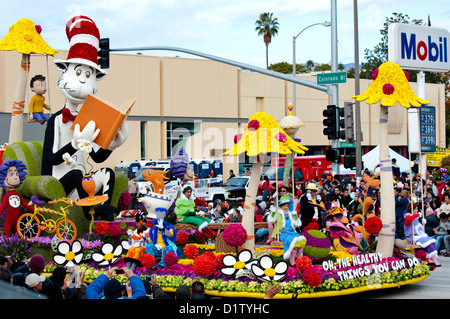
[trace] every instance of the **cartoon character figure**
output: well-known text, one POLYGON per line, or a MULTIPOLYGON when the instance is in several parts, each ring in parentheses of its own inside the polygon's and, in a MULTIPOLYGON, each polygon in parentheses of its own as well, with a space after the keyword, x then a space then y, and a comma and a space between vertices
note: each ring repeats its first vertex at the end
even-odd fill
POLYGON ((323 208, 328 214, 323 219, 327 232, 329 232, 333 241, 335 249, 339 251, 346 251, 352 254, 357 254, 359 249, 363 247, 362 236, 360 232, 358 232, 359 228, 354 227, 350 222, 347 217, 344 216, 344 210, 340 207, 338 202, 334 201, 335 202, 326 202, 323 208))
POLYGON ((30 85, 31 91, 36 94, 31 98, 30 102, 29 109, 30 116, 42 125, 42 124, 46 123, 49 119, 49 115, 44 112, 44 108, 50 111, 50 106, 45 103, 45 98, 43 95, 47 92, 46 77, 40 74, 33 77, 30 81, 30 85))
POLYGON ((161 194, 163 194, 165 189, 165 185, 164 180, 169 180, 169 178, 165 176, 168 172, 168 171, 155 170, 151 169, 146 170, 141 173, 145 180, 150 182, 153 184, 155 192, 161 194))
POLYGON ((138 212, 135 216, 136 224, 136 228, 133 232, 130 228, 127 233, 129 237, 128 244, 124 248, 128 249, 126 256, 125 255, 124 260, 128 269, 134 270, 139 263, 145 253, 146 246, 149 240, 149 230, 147 227, 147 221, 142 213, 138 212))
MULTIPOLYGON (((60 180, 67 195, 73 197, 72 192, 76 190, 80 199, 88 196, 81 185, 83 173, 81 168, 86 166, 82 150, 86 141, 93 144, 92 150, 89 155, 95 163, 103 163, 115 149, 124 143, 128 136, 128 125, 124 123, 107 149, 104 149, 93 143, 99 133, 95 121, 90 121, 81 131, 79 125, 75 125, 72 130, 73 121, 77 114, 77 107, 84 102, 88 94, 95 94, 97 90, 97 81, 102 79, 108 74, 98 66, 98 53, 100 38, 99 31, 93 20, 85 16, 76 16, 68 21, 66 28, 66 33, 71 45, 66 60, 54 60, 55 65, 62 73, 58 81, 58 88, 66 98, 65 107, 51 116, 48 121, 44 139, 42 169, 42 175, 50 175, 60 180), (77 166, 74 170, 71 165, 67 165, 63 157, 69 155, 76 161, 77 166)), ((113 213, 119 213, 117 209, 110 205, 115 179, 114 171, 109 168, 102 168, 92 174, 98 190, 102 189, 104 195, 110 198, 103 204, 95 207, 95 218, 99 217, 106 220, 113 220, 113 213)), ((90 221, 89 208, 84 207, 85 217, 90 221)))
POLYGON ((190 224, 196 225, 199 231, 205 235, 209 239, 214 240, 218 233, 207 226, 212 222, 209 218, 197 215, 196 213, 195 202, 193 198, 191 186, 185 185, 182 190, 182 193, 175 203, 175 214, 177 215, 177 219, 179 223, 190 224))
POLYGON ((413 211, 411 214, 411 204, 409 204, 405 214, 404 231, 407 243, 414 243, 422 248, 426 249, 427 255, 428 260, 429 258, 429 263, 437 267, 441 266, 437 260, 438 253, 436 247, 436 240, 425 233, 424 228, 422 224, 419 220, 420 215, 418 211, 418 206, 415 202, 413 205, 413 211))
POLYGON ((158 208, 155 210, 158 217, 152 220, 153 226, 149 232, 150 241, 147 245, 145 250, 147 254, 151 254, 156 258, 160 258, 161 260, 158 267, 165 267, 164 258, 164 254, 171 252, 176 253, 179 258, 181 254, 180 249, 175 245, 176 239, 176 231, 173 225, 167 223, 164 219, 168 213, 167 209, 163 208, 158 208))
POLYGON ((10 236, 12 228, 17 233, 17 222, 20 216, 21 210, 21 206, 25 207, 33 212, 35 207, 27 204, 21 196, 14 190, 19 187, 26 178, 26 166, 21 160, 9 160, 4 162, 0 167, 0 186, 4 188, 8 188, 8 192, 3 197, 0 206, 0 213, 6 208, 6 215, 4 229, 5 236, 10 236))
POLYGON ((290 265, 295 265, 295 260, 299 257, 303 255, 303 250, 306 244, 306 238, 299 234, 297 230, 301 228, 301 221, 295 211, 289 211, 291 200, 279 201, 279 207, 278 211, 274 211, 268 216, 267 221, 273 224, 273 230, 272 235, 275 239, 278 235, 284 246, 284 251, 283 258, 290 261, 290 265))

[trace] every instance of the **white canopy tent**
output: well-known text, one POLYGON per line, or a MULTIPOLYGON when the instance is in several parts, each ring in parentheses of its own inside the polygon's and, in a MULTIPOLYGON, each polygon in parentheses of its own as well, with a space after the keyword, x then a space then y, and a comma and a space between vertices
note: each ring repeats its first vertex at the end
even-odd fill
MULTIPOLYGON (((363 165, 363 169, 367 169, 373 172, 376 165, 379 164, 379 145, 369 152, 362 156, 363 165)), ((396 159, 396 163, 400 168, 400 172, 404 172, 409 173, 410 169, 410 164, 409 159, 404 157, 398 153, 389 148, 389 153, 391 160, 394 158, 396 159)), ((340 175, 355 174, 355 170, 348 169, 341 165, 340 166, 340 175)), ((378 167, 375 171, 375 173, 379 172, 378 167)))

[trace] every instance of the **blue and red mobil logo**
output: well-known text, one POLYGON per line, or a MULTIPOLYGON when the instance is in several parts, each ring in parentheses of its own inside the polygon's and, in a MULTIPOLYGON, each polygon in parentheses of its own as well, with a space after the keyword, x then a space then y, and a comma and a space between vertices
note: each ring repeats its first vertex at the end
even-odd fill
POLYGON ((389 60, 399 64, 402 68, 409 69, 425 70, 439 72, 445 72, 450 69, 449 44, 450 42, 449 33, 446 29, 435 28, 405 24, 391 24, 389 28, 388 38, 389 60))
POLYGON ((411 33, 401 32, 401 55, 402 59, 411 59, 415 60, 417 58, 421 60, 435 61, 446 62, 448 61, 447 44, 447 38, 440 36, 437 44, 432 40, 432 36, 428 35, 427 38, 427 43, 422 40, 419 41, 415 33, 411 33))

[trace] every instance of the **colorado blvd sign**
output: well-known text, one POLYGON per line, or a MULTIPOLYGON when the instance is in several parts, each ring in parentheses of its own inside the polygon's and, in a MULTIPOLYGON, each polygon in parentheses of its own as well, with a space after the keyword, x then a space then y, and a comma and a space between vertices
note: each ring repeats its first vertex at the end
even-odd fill
POLYGON ((449 32, 445 29, 397 23, 393 23, 389 25, 388 34, 388 44, 389 60, 398 64, 405 69, 409 69, 438 72, 447 72, 450 68, 450 58, 449 54, 450 36, 449 32))

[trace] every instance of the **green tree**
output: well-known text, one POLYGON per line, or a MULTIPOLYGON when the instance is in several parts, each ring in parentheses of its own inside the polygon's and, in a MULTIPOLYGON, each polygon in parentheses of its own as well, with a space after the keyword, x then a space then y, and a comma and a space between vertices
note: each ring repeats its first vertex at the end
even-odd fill
MULTIPOLYGON (((365 62, 362 63, 360 70, 360 78, 365 79, 371 79, 373 70, 379 67, 383 63, 388 61, 388 28, 391 23, 403 23, 417 25, 425 25, 422 19, 412 19, 406 14, 398 13, 394 12, 391 17, 386 17, 386 21, 384 22, 383 27, 380 31, 381 37, 381 42, 379 43, 371 50, 367 48, 364 50, 365 54, 365 62)), ((425 72, 425 81, 428 83, 442 83, 442 79, 437 72, 425 72)), ((408 70, 411 82, 417 82, 417 75, 418 71, 414 70, 408 70)), ((348 71, 348 77, 354 77, 354 69, 348 71)), ((431 25, 430 18, 428 20, 427 26, 431 25)))
MULTIPOLYGON (((287 62, 277 62, 279 63, 271 64, 268 68, 268 69, 274 71, 285 74, 292 74, 293 70, 292 64, 291 64, 287 62)), ((306 69, 304 65, 302 64, 296 64, 296 73, 301 73, 306 72, 306 69)))
POLYGON ((306 69, 310 71, 314 68, 315 64, 313 60, 307 60, 306 63, 306 69))
POLYGON ((258 36, 263 35, 263 39, 266 47, 266 67, 269 68, 268 59, 268 47, 271 42, 273 37, 278 34, 279 26, 278 19, 273 17, 273 13, 265 12, 266 13, 261 13, 258 20, 256 20, 255 24, 256 26, 254 30, 258 32, 258 36))
POLYGON ((324 64, 319 64, 315 66, 314 71, 322 71, 331 70, 331 65, 327 63, 322 63, 324 64))

